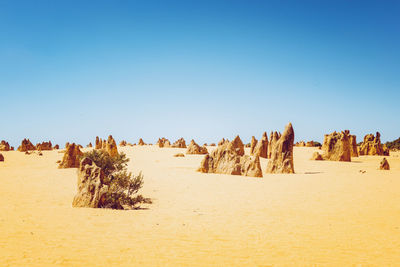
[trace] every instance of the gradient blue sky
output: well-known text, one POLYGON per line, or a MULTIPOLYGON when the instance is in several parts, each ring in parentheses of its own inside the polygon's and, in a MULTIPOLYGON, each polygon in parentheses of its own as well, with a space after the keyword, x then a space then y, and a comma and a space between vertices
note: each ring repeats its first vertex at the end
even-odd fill
POLYGON ((147 142, 155 142, 156 137, 165 136, 172 141, 182 136, 187 139, 194 138, 200 142, 218 141, 222 137, 232 138, 238 133, 246 143, 253 134, 259 139, 263 131, 282 130, 289 120, 293 123, 297 140, 323 140, 323 135, 336 130, 349 129, 361 140, 365 134, 379 130, 384 141, 400 137, 399 113, 400 115, 400 1, 192 1, 40 1, 0 0, 0 108, 1 120, 0 137, 16 145, 26 136, 34 143, 48 139, 61 144, 70 141, 86 144, 97 135, 104 137, 111 133, 119 142, 122 138, 135 143, 140 136, 147 142))

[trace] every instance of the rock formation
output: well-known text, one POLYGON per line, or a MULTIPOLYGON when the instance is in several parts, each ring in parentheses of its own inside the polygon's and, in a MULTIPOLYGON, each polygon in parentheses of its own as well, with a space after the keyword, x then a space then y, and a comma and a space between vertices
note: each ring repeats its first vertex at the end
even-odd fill
POLYGON ((294 132, 291 122, 285 128, 284 132, 277 141, 273 144, 271 158, 268 163, 266 171, 268 173, 294 173, 293 153, 294 139, 294 132))
POLYGON ((215 147, 217 145, 215 143, 211 143, 210 146, 215 147))
POLYGON ((102 149, 103 147, 103 143, 102 139, 97 136, 96 135, 95 145, 95 149, 102 149))
POLYGON ((306 147, 314 147, 315 146, 314 141, 309 141, 306 143, 306 147))
POLYGON ((0 152, 0 162, 4 162, 4 157, 0 152))
POLYGON ((178 153, 173 155, 175 157, 184 157, 186 156, 182 153, 178 153))
POLYGON ((177 148, 187 148, 186 143, 184 139, 185 138, 181 138, 179 139, 173 143, 172 147, 177 148))
MULTIPOLYGON (((390 152, 390 150, 386 145, 385 143, 383 146, 383 155, 385 156, 389 156, 390 152)), ((13 150, 13 147, 11 147, 11 150, 13 150)))
POLYGON ((207 154, 208 152, 206 147, 200 147, 192 138, 191 142, 187 148, 186 154, 207 154))
POLYGON ((150 199, 145 198, 141 195, 137 195, 135 192, 140 189, 142 182, 133 184, 133 180, 126 172, 126 167, 119 171, 110 173, 108 168, 101 169, 100 167, 96 165, 95 161, 87 157, 86 157, 81 160, 78 171, 77 187, 77 193, 74 198, 72 204, 73 207, 105 208, 118 209, 125 209, 125 210, 138 208, 137 204, 144 203, 151 203, 150 199))
POLYGON ((66 150, 69 146, 71 144, 68 142, 66 142, 65 147, 66 150))
POLYGON ((139 146, 143 146, 146 145, 143 140, 144 139, 140 138, 138 144, 139 146))
POLYGON ((92 148, 93 147, 91 141, 87 146, 88 148, 92 148))
POLYGON ((295 143, 295 145, 293 146, 300 147, 313 147, 317 146, 316 143, 317 142, 311 141, 306 141, 308 142, 302 141, 295 143))
POLYGON ((57 143, 54 147, 54 149, 59 149, 59 145, 57 143))
POLYGON ((267 158, 268 156, 268 139, 267 134, 265 131, 262 137, 256 144, 253 150, 252 152, 251 150, 251 155, 258 156, 263 158, 267 158))
POLYGON ((128 144, 127 143, 125 140, 122 140, 119 144, 119 146, 124 147, 128 144))
POLYGON ((323 144, 322 149, 324 152, 323 157, 325 160, 338 161, 344 161, 351 162, 351 152, 349 132, 350 131, 346 130, 340 133, 334 132, 330 134, 325 135, 323 144))
POLYGON ((237 151, 238 155, 243 156, 245 153, 244 149, 244 145, 239 136, 238 134, 232 142, 230 142, 230 143, 236 151, 237 151))
POLYGON ((112 136, 113 135, 109 135, 108 139, 106 143, 105 151, 112 157, 118 156, 118 151, 116 143, 112 136))
POLYGON ((102 196, 108 192, 108 185, 105 184, 106 180, 107 180, 104 173, 92 160, 88 158, 83 158, 79 166, 78 173, 78 189, 76 194, 73 200, 72 207, 82 207, 99 208, 106 205, 102 202, 104 202, 106 198, 102 196))
POLYGON ((0 151, 9 151, 11 150, 10 147, 9 143, 4 140, 2 140, 0 144, 0 151))
POLYGON ((359 150, 359 155, 384 155, 389 156, 389 152, 388 148, 384 149, 384 147, 381 143, 380 137, 380 133, 376 131, 376 135, 371 134, 367 134, 364 138, 363 143, 360 145, 359 150))
POLYGON ((349 135, 349 137, 351 157, 358 157, 358 148, 357 144, 356 137, 355 135, 349 135))
POLYGON ((298 142, 294 145, 297 147, 306 147, 306 143, 303 141, 299 141, 301 142, 298 142))
POLYGON ((275 146, 275 145, 279 139, 280 137, 280 133, 279 133, 275 131, 276 132, 271 132, 270 135, 270 140, 268 146, 267 152, 268 156, 268 158, 271 158, 272 156, 273 150, 275 146))
POLYGON ((250 155, 253 155, 254 154, 254 150, 257 144, 258 140, 253 136, 252 136, 250 144, 250 155))
POLYGON ((231 142, 225 142, 217 147, 211 154, 207 154, 201 163, 200 168, 197 170, 204 173, 215 173, 224 174, 239 175, 257 177, 262 177, 262 173, 261 168, 260 161, 258 156, 252 157, 244 154, 244 146, 242 142, 238 136, 231 142))
POLYGON ((52 149, 52 144, 50 140, 49 142, 45 142, 39 143, 36 145, 36 149, 40 151, 45 150, 52 150, 53 148, 52 149))
POLYGON ((222 145, 227 142, 229 142, 229 141, 224 139, 223 137, 218 143, 218 146, 222 145))
POLYGON ((159 138, 159 139, 157 143, 160 148, 167 147, 171 147, 170 141, 167 139, 163 137, 164 138, 159 138))
POLYGON ((171 144, 169 140, 167 139, 164 143, 164 147, 171 147, 171 144))
POLYGON ((79 148, 75 143, 71 143, 73 144, 69 144, 65 152, 62 160, 59 166, 59 168, 75 168, 79 167, 81 156, 82 158, 83 154, 79 148))
POLYGON ((320 160, 324 160, 323 159, 322 155, 318 152, 314 152, 311 158, 311 160, 318 160, 316 161, 320 160))
POLYGON ((390 167, 388 162, 386 158, 385 159, 384 157, 380 163, 380 170, 390 170, 390 167))
POLYGON ((24 139, 21 144, 18 148, 18 151, 22 152, 31 151, 29 150, 34 150, 36 149, 34 145, 31 143, 29 139, 24 139))

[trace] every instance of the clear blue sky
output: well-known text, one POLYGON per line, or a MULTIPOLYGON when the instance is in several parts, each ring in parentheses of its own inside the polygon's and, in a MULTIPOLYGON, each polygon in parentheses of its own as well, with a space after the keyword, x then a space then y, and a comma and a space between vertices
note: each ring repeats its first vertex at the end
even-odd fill
POLYGON ((164 136, 173 141, 179 137, 194 138, 200 142, 218 141, 222 137, 233 138, 237 133, 247 142, 253 134, 259 139, 263 131, 282 130, 289 120, 293 123, 297 140, 323 140, 323 134, 338 130, 349 129, 361 140, 365 134, 379 130, 384 141, 400 137, 400 1, 215 1, 147 1, 85 1, 81 0, 41 1, 0 0, 0 110, 1 118, 0 139, 5 139, 16 145, 25 137, 29 137, 34 143, 48 139, 61 144, 70 141, 86 144, 97 135, 104 137, 112 133, 117 140, 125 139, 135 143, 140 136, 147 142, 154 142, 157 137, 164 136))

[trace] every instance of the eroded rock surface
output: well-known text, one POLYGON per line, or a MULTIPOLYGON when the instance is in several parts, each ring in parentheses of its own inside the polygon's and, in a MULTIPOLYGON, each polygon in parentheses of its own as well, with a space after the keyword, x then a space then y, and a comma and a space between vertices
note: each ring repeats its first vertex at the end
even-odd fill
POLYGON ((208 154, 207 148, 205 146, 201 147, 193 140, 191 140, 191 142, 187 148, 186 154, 208 154))
POLYGON ((325 135, 323 144, 322 149, 324 151, 323 156, 324 160, 339 161, 344 161, 351 162, 351 152, 349 132, 350 131, 346 130, 339 133, 335 132, 325 135))
POLYGON ((294 141, 294 132, 291 122, 285 128, 284 132, 274 144, 273 143, 271 158, 268 163, 267 167, 266 172, 275 174, 278 173, 294 173, 293 151, 294 141))
POLYGON ((200 168, 197 170, 204 173, 215 173, 224 174, 239 175, 257 177, 262 177, 262 173, 261 168, 260 161, 258 156, 252 157, 244 154, 244 146, 242 142, 238 136, 231 142, 225 142, 217 147, 211 154, 207 154, 201 163, 200 168))
POLYGON ((80 164, 80 160, 83 155, 83 154, 79 148, 79 146, 74 143, 70 144, 69 144, 65 152, 62 160, 60 164, 59 163, 59 168, 78 168, 80 164))

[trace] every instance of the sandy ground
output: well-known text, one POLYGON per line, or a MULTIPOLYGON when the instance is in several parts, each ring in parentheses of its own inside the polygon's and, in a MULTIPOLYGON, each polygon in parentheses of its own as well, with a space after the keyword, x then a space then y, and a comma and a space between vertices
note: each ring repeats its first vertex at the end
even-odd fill
MULTIPOLYGON (((0 163, 0 266, 113 266, 117 265, 128 266, 202 266, 206 265, 223 266, 283 266, 290 265, 311 266, 345 266, 350 265, 373 266, 400 266, 400 154, 393 153, 388 159, 391 166, 391 171, 378 171, 380 156, 365 156, 353 159, 351 163, 309 161, 314 148, 295 148, 295 175, 265 175, 261 178, 196 173, 196 169, 204 156, 190 155, 180 159, 171 156, 185 149, 146 147, 120 148, 131 160, 128 168, 135 173, 143 171, 145 182, 142 194, 153 199, 154 203, 142 210, 122 211, 99 209, 72 208, 71 203, 76 190, 76 169, 57 169, 56 161, 63 157, 58 151, 44 151, 42 157, 16 152, 2 152, 6 161, 0 163), (367 170, 363 175, 359 170, 367 170)), ((262 159, 262 166, 265 171, 267 161, 262 159)))

